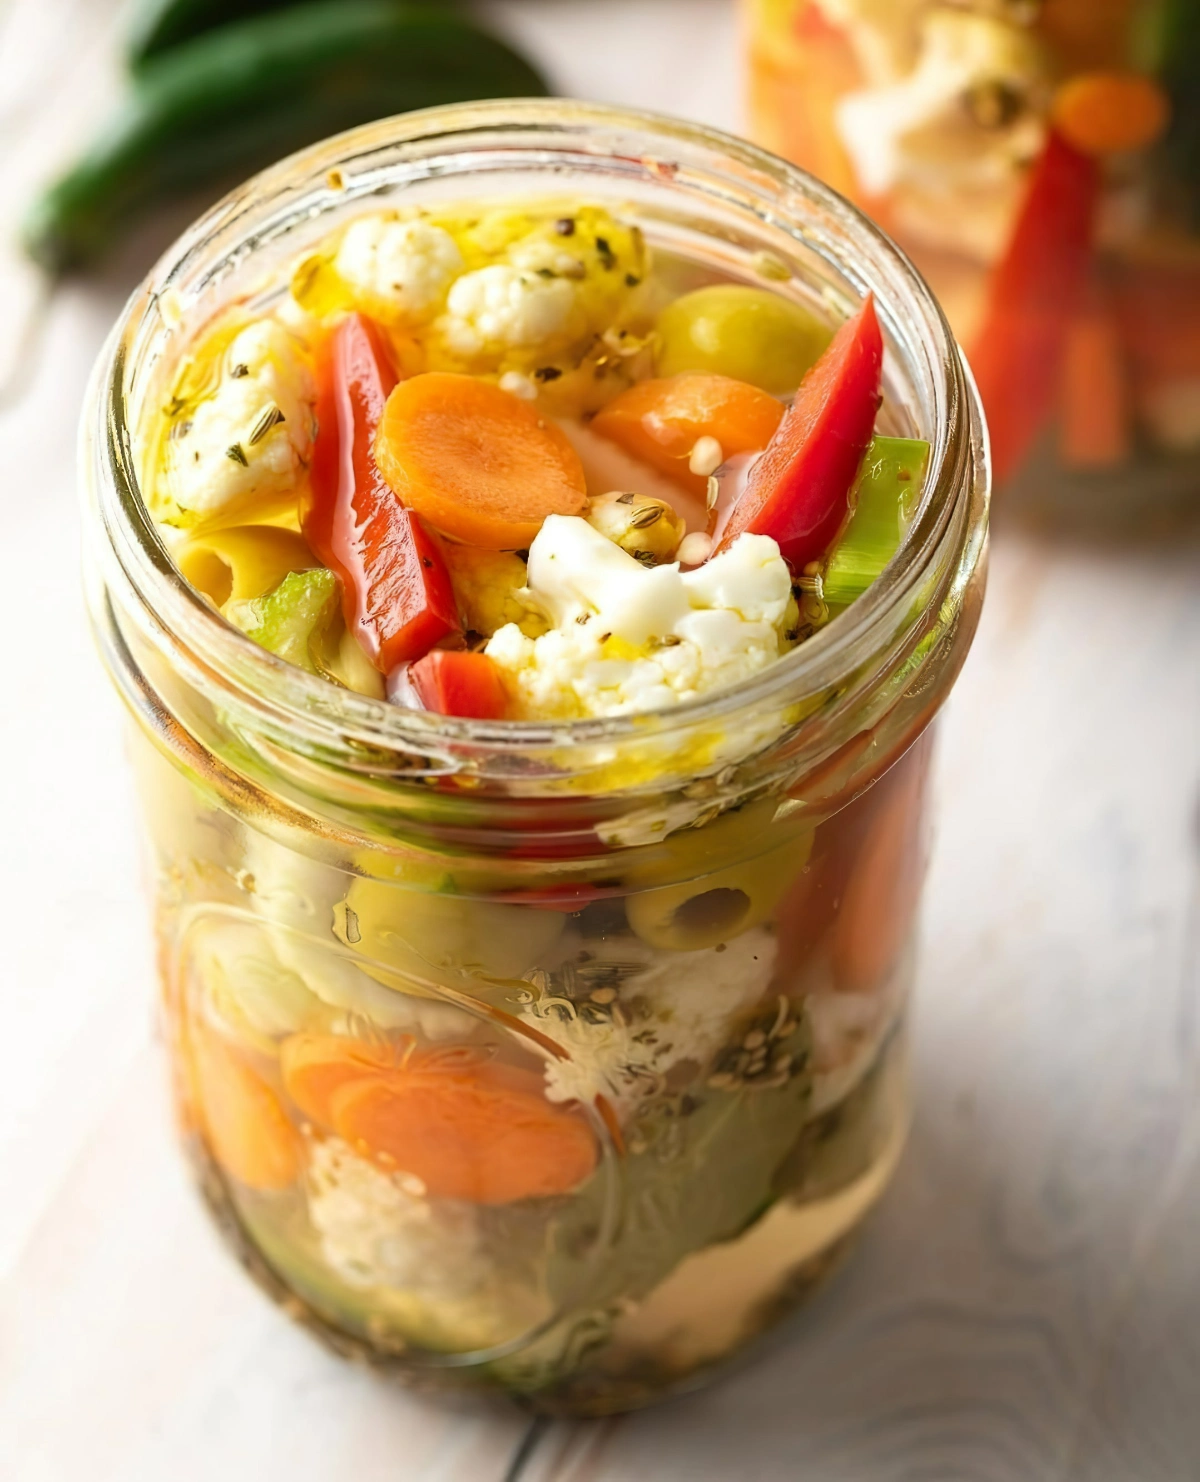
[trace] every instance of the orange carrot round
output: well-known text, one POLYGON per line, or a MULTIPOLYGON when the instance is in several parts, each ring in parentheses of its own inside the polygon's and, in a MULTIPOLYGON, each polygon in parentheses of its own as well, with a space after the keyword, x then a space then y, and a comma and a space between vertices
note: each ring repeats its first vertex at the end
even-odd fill
POLYGON ((707 437, 719 444, 721 457, 764 450, 784 417, 784 405, 758 387, 715 373, 687 372, 671 377, 640 382, 625 391, 597 413, 590 426, 632 455, 696 494, 705 494, 708 475, 693 473, 688 465, 698 440, 707 437))
POLYGON ((204 1127, 212 1154, 222 1169, 238 1182, 259 1191, 276 1191, 289 1187, 299 1174, 301 1158, 299 1137, 274 1091, 213 1032, 198 1028, 193 1038, 193 1062, 204 1127))
POLYGON ((880 986, 894 966, 910 932, 920 892, 922 873, 921 829, 924 769, 918 760, 885 800, 871 824, 844 889, 833 940, 833 962, 838 988, 848 992, 871 992, 880 986))
POLYGON ((287 1095, 303 1115, 324 1129, 332 1126, 331 1100, 334 1094, 346 1084, 386 1072, 395 1066, 398 1055, 389 1047, 376 1047, 348 1037, 315 1033, 296 1033, 282 1043, 280 1055, 281 1073, 287 1095))
POLYGON ((400 382, 387 400, 375 445, 376 464, 399 499, 441 533, 476 547, 505 550, 527 547, 549 514, 580 515, 586 502, 586 481, 579 458, 561 430, 532 406, 491 383, 466 375, 432 372, 400 382))
POLYGON ((488 1063, 453 1066, 415 1061, 387 1075, 348 1083, 333 1093, 331 1105, 334 1130, 346 1141, 388 1167, 417 1176, 430 1195, 498 1206, 521 1199, 567 1193, 590 1175, 597 1160, 595 1136, 581 1117, 544 1100, 541 1076, 529 1071, 488 1063))
POLYGON ((1086 154, 1099 155, 1140 150, 1154 143, 1166 129, 1170 115, 1170 104, 1164 91, 1153 79, 1136 73, 1096 72, 1074 77, 1062 84, 1053 100, 1051 116, 1055 127, 1070 144, 1086 154))

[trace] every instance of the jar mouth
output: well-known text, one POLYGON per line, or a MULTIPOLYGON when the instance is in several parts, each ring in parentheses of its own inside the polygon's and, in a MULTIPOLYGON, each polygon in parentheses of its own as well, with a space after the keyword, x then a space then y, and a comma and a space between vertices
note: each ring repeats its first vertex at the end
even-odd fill
POLYGON ((92 479, 109 550, 159 635, 182 643, 228 696, 313 740, 428 754, 451 745, 516 756, 687 731, 827 691, 867 659, 884 635, 927 606, 950 540, 961 546, 969 519, 982 523, 987 481, 986 437, 971 378, 939 306, 910 260, 886 234, 840 195, 794 165, 722 131, 660 115, 562 99, 494 101, 421 110, 348 131, 291 156, 230 193, 180 236, 134 293, 97 364, 83 436, 100 468, 92 479), (150 342, 183 302, 221 293, 254 253, 286 250, 289 232, 319 219, 326 230, 348 206, 415 185, 469 177, 483 196, 488 182, 502 171, 528 178, 529 194, 588 194, 588 172, 608 171, 626 193, 646 199, 670 191, 680 209, 704 207, 767 238, 793 262, 825 265, 829 280, 823 295, 843 312, 866 291, 874 291, 891 358, 904 361, 922 407, 916 432, 932 446, 922 500, 894 559, 862 597, 786 655, 746 680, 661 710, 590 719, 482 721, 431 715, 344 690, 273 655, 235 628, 188 585, 176 566, 141 494, 130 411, 150 342), (975 495, 983 495, 973 516, 965 508, 975 495))

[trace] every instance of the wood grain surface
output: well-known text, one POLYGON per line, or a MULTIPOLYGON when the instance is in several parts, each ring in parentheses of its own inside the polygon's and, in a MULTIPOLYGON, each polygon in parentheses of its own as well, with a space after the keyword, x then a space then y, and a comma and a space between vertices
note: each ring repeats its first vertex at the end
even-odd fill
MULTIPOLYGON (((101 278, 45 291, 6 246, 0 258, 0 479, 5 627, 0 735, 0 991, 0 1478, 29 1482, 735 1482, 1188 1482, 1200 1475, 1200 559, 1196 520, 1154 507, 1015 499, 997 514, 990 593, 978 641, 941 731, 940 831, 926 905, 924 968, 916 1027, 917 1123, 896 1181, 851 1261, 801 1318, 725 1382, 646 1414, 599 1424, 533 1423, 507 1408, 437 1406, 326 1356, 261 1299, 215 1243, 173 1153, 153 1028, 151 967, 117 707, 88 642, 78 590, 74 434, 89 365, 152 247, 174 224, 155 222, 101 278)), ((724 0, 504 0, 489 13, 547 62, 561 89, 737 126, 736 25, 724 0)), ((0 11, 0 231, 6 239, 27 192, 88 133, 114 89, 117 6, 108 0, 5 0, 0 11)))

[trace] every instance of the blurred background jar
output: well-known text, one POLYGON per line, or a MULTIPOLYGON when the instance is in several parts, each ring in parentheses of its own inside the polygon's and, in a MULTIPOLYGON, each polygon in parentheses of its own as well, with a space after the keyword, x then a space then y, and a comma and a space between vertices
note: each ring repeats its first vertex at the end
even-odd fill
POLYGON ((990 426, 996 477, 1045 503, 1105 499, 1121 507, 1169 509, 1190 500, 1200 469, 1200 3, 1186 0, 746 0, 751 130, 758 141, 809 169, 863 206, 910 251, 945 307, 975 371, 990 426))

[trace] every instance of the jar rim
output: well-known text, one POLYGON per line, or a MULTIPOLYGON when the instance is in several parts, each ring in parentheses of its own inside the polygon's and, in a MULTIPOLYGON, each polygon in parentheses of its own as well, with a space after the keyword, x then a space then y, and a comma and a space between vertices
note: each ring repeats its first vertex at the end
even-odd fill
POLYGON ((986 436, 973 382, 940 307, 906 254, 855 206, 798 167, 724 131, 654 113, 561 99, 493 100, 416 111, 347 131, 298 152, 252 177, 209 209, 169 248, 130 299, 97 364, 84 422, 85 457, 96 460, 94 496, 111 555, 162 633, 182 638, 207 672, 252 709, 267 708, 275 719, 321 742, 420 753, 458 746, 511 756, 681 732, 829 688, 871 653, 881 631, 920 601, 956 513, 977 492, 976 526, 986 517, 988 470, 986 436), (142 498, 128 410, 127 381, 141 328, 190 272, 205 286, 241 266, 256 249, 312 215, 332 170, 338 172, 337 201, 370 200, 406 160, 426 178, 446 169, 449 161, 484 157, 506 137, 535 159, 556 140, 585 158, 608 160, 641 181, 692 179, 705 161, 714 199, 754 191, 742 207, 807 250, 822 250, 811 229, 817 217, 852 250, 843 257, 825 243, 826 258, 859 290, 875 290, 881 319, 895 333, 901 311, 918 327, 917 342, 932 372, 935 415, 923 500, 890 565, 862 597, 790 652, 745 680, 663 709, 587 719, 484 721, 433 715, 343 689, 266 651, 221 616, 183 578, 142 498), (218 267, 212 263, 214 242, 224 245, 218 267))

